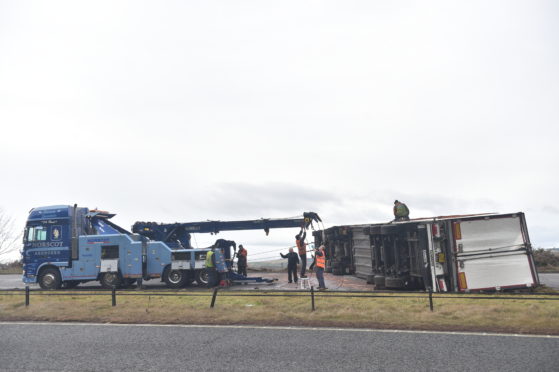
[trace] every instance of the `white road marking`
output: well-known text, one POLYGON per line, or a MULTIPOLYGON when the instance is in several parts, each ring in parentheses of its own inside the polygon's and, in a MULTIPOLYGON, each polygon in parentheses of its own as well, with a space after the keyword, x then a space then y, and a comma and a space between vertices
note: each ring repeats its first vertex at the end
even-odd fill
POLYGON ((66 326, 104 326, 127 327, 162 327, 185 328, 213 328, 236 329, 251 329, 278 330, 321 331, 342 332, 386 333, 423 334, 448 335, 482 336, 491 337, 510 337, 533 338, 542 338, 559 339, 557 335, 516 334, 499 333, 479 332, 443 331, 409 330, 396 330, 352 328, 305 327, 289 326, 262 326, 240 325, 196 325, 174 324, 134 324, 112 323, 87 323, 65 322, 9 322, 3 321, 0 325, 30 325, 53 326, 61 325, 66 326))

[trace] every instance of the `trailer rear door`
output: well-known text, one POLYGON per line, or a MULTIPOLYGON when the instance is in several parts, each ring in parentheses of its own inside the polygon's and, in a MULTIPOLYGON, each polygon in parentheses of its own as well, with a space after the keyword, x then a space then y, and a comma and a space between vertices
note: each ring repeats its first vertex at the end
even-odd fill
POLYGON ((512 215, 494 216, 457 221, 453 222, 453 232, 454 236, 459 289, 463 291, 470 290, 486 290, 530 287, 535 286, 537 282, 532 268, 531 255, 529 251, 529 242, 523 233, 521 213, 512 215))
POLYGON ((365 233, 365 228, 360 226, 358 227, 352 227, 353 251, 355 266, 355 275, 360 278, 368 280, 373 276, 372 267, 372 249, 369 235, 365 233))

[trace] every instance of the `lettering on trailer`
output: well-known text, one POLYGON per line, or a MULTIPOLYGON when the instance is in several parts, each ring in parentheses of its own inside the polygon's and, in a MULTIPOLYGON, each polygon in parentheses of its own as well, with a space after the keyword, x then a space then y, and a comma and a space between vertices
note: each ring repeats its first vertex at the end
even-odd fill
POLYGON ((91 239, 87 239, 87 244, 103 244, 110 243, 110 240, 106 238, 89 238, 91 239))

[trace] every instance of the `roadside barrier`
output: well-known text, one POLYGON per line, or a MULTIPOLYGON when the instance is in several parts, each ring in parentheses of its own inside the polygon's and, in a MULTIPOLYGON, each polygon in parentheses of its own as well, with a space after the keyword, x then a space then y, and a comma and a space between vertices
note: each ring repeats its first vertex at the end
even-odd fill
POLYGON ((193 297, 211 297, 210 308, 214 308, 218 297, 305 297, 310 298, 311 306, 311 311, 315 311, 315 296, 321 299, 334 298, 378 298, 391 299, 404 298, 409 299, 414 298, 428 300, 430 311, 434 311, 434 300, 439 299, 511 300, 544 301, 559 301, 559 293, 543 293, 539 292, 521 293, 492 293, 488 294, 482 293, 474 295, 470 293, 435 293, 430 289, 426 292, 398 291, 322 291, 317 293, 312 285, 309 290, 284 290, 248 291, 224 290, 217 287, 212 291, 200 290, 191 291, 145 290, 118 290, 114 286, 110 291, 96 289, 66 290, 52 291, 38 290, 31 290, 28 285, 24 289, 0 290, 0 296, 19 296, 23 293, 26 307, 30 306, 31 296, 111 296, 111 303, 113 307, 117 306, 117 296, 156 296, 193 297))

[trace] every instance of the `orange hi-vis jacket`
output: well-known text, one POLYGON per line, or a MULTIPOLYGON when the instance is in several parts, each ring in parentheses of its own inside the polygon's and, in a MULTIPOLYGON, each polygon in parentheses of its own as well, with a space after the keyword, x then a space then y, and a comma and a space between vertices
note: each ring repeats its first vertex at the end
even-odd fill
POLYGON ((306 245, 303 240, 296 239, 296 243, 298 250, 299 256, 306 255, 306 245))
POLYGON ((316 255, 316 266, 321 268, 325 269, 325 266, 326 260, 324 252, 322 252, 322 256, 320 256, 316 255))

